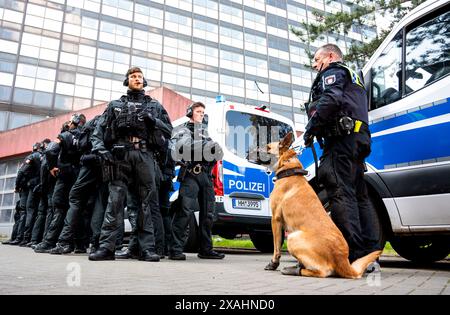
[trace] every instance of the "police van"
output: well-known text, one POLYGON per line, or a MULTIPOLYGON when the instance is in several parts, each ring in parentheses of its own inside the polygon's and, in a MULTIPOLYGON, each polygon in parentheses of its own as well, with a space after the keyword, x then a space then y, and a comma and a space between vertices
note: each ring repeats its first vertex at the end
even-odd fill
MULTIPOLYGON (((368 168, 366 176, 371 201, 377 211, 380 236, 384 243, 387 239, 400 255, 410 260, 420 262, 431 262, 445 258, 450 252, 450 51, 450 1, 433 1, 425 2, 406 15, 394 28, 363 69, 365 83, 369 96, 369 123, 372 136, 372 153, 366 160, 368 168)), ((310 149, 302 151, 300 159, 310 172, 308 179, 312 179, 315 173, 314 160, 310 149)), ((320 152, 319 146, 315 142, 315 148, 320 152)), ((321 195, 320 189, 315 186, 317 192, 321 195)))
MULTIPOLYGON (((287 133, 294 130, 294 123, 287 118, 269 111, 264 107, 255 107, 227 102, 222 96, 218 96, 215 104, 206 104, 205 112, 208 116, 208 132, 210 137, 222 146, 224 153, 223 159, 215 164, 213 171, 213 178, 216 201, 216 209, 213 233, 229 239, 235 238, 239 234, 249 234, 256 248, 264 252, 269 252, 273 250, 273 243, 271 231, 271 211, 269 205, 269 197, 274 185, 272 172, 267 170, 267 158, 262 151, 268 143, 282 139, 287 133)), ((189 235, 185 250, 196 250, 197 245, 198 211, 189 223, 189 235)), ((179 184, 176 177, 174 181, 175 190, 171 196, 172 206, 178 206, 175 201, 178 197, 179 184)), ((173 122, 174 129, 189 120, 186 116, 173 122)), ((175 171, 178 175, 179 166, 175 171)))

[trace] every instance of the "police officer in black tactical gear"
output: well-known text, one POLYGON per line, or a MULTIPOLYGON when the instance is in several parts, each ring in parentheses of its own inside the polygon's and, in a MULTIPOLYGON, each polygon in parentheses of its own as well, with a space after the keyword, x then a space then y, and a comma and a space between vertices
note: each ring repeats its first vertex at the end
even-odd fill
POLYGON ((30 241, 33 227, 37 212, 36 210, 39 202, 39 194, 35 189, 40 181, 39 175, 40 173, 41 155, 40 150, 40 143, 35 143, 32 149, 32 153, 28 155, 19 170, 16 179, 16 186, 15 191, 20 193, 20 202, 19 206, 20 210, 20 215, 16 239, 9 244, 13 245, 26 246, 30 241))
POLYGON ((155 252, 155 246, 154 231, 152 221, 152 213, 159 210, 154 208, 154 203, 157 199, 153 151, 157 148, 156 130, 161 130, 160 136, 169 138, 172 131, 172 126, 166 111, 159 102, 146 95, 144 89, 146 83, 142 71, 137 67, 133 67, 128 70, 124 84, 128 89, 127 95, 122 96, 119 100, 112 101, 102 115, 92 137, 93 147, 93 152, 99 154, 103 161, 102 167, 104 180, 109 180, 109 196, 100 238, 99 248, 89 256, 89 260, 114 260, 115 245, 118 232, 124 216, 124 205, 127 189, 134 191, 139 198, 139 212, 137 216, 136 225, 131 233, 137 237, 140 259, 147 261, 159 261, 159 257, 155 252))
POLYGON ((35 222, 32 230, 31 237, 31 242, 26 245, 32 247, 41 242, 44 233, 47 214, 48 204, 49 177, 50 176, 44 153, 51 141, 50 139, 44 139, 41 143, 41 152, 40 181, 38 185, 34 188, 40 195, 39 203, 37 209, 37 214, 35 222))
POLYGON ((69 130, 59 134, 56 141, 57 145, 52 146, 51 149, 46 150, 46 156, 51 175, 56 177, 56 181, 53 194, 53 201, 54 213, 46 235, 42 242, 35 247, 35 252, 40 253, 46 253, 55 247, 59 236, 64 226, 64 222, 69 206, 69 202, 68 198, 70 190, 77 179, 80 168, 80 154, 77 143, 79 139, 81 127, 85 124, 86 120, 85 116, 81 114, 74 114, 69 124, 69 130))
POLYGON ((215 196, 212 179, 212 169, 215 163, 223 157, 223 152, 219 145, 210 138, 207 133, 206 126, 202 124, 204 116, 205 106, 202 102, 196 102, 188 107, 186 116, 191 119, 173 134, 172 140, 174 145, 172 149, 172 156, 174 160, 182 164, 178 177, 180 184, 179 194, 180 202, 180 208, 175 212, 172 224, 172 240, 169 251, 169 259, 176 260, 185 260, 186 256, 183 253, 183 249, 187 236, 186 231, 190 219, 194 212, 199 208, 199 234, 200 246, 198 254, 198 258, 211 259, 222 259, 226 256, 213 250, 212 241, 212 231, 213 217, 215 209, 215 196))
POLYGON ((320 160, 318 175, 319 182, 324 185, 329 199, 332 219, 343 234, 349 246, 349 258, 351 262, 372 252, 380 249, 379 236, 375 210, 370 202, 364 179, 365 165, 365 158, 371 153, 371 139, 368 124, 368 100, 364 86, 359 76, 352 70, 342 63, 342 52, 335 44, 327 44, 318 49, 314 57, 313 67, 319 72, 312 86, 310 102, 307 106, 307 111, 309 119, 304 136, 305 146, 311 146, 315 136, 323 147, 323 154, 320 160))
POLYGON ((85 223, 86 215, 90 217, 93 209, 85 209, 88 205, 88 201, 92 199, 97 193, 100 182, 100 165, 98 156, 91 153, 92 146, 90 138, 98 122, 100 116, 98 115, 86 123, 81 129, 77 144, 77 148, 81 156, 80 160, 81 168, 76 181, 70 190, 69 197, 69 209, 65 218, 63 230, 59 236, 58 241, 55 248, 51 249, 50 254, 67 254, 73 251, 76 253, 86 253, 85 245, 88 234, 87 227, 85 223))

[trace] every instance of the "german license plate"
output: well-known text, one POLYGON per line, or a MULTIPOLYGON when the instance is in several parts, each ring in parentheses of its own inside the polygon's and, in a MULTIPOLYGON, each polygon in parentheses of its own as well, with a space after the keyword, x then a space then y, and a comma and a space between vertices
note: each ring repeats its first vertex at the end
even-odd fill
POLYGON ((232 199, 232 207, 236 209, 247 209, 260 210, 261 208, 261 201, 259 200, 239 199, 232 199))

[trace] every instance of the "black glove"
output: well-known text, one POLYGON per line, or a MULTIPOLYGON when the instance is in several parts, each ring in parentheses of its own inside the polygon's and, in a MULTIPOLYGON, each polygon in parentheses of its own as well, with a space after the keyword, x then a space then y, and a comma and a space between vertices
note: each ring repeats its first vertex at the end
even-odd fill
POLYGON ((305 148, 306 147, 310 147, 312 144, 314 140, 314 135, 313 135, 307 130, 306 130, 303 137, 304 141, 305 148))
POLYGON ((99 149, 98 154, 102 159, 103 160, 107 162, 112 163, 114 162, 114 158, 110 151, 106 150, 100 150, 99 149))
POLYGON ((154 128, 155 124, 156 124, 156 120, 150 112, 141 112, 138 114, 138 118, 140 121, 144 121, 149 128, 154 128))

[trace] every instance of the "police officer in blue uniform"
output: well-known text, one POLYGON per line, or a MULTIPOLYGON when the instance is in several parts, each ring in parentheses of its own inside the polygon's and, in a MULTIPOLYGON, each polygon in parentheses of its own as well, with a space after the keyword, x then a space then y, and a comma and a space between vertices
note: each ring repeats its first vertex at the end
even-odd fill
POLYGON ((376 223, 376 213, 371 205, 364 180, 365 164, 365 158, 371 153, 371 138, 368 126, 368 98, 363 84, 359 76, 342 62, 343 54, 335 44, 326 44, 318 49, 314 57, 313 68, 319 71, 311 90, 310 103, 306 105, 309 119, 304 136, 305 146, 311 146, 315 136, 323 147, 323 151, 318 172, 318 180, 325 187, 329 200, 332 219, 341 231, 349 246, 349 258, 351 262, 376 250, 380 249, 379 234, 380 227, 376 223))
POLYGON ((170 138, 172 127, 167 112, 158 101, 145 94, 144 88, 147 83, 140 68, 132 67, 128 71, 123 85, 128 87, 127 95, 122 96, 119 100, 112 101, 100 118, 97 126, 91 138, 93 147, 92 151, 100 156, 103 162, 103 179, 109 181, 109 197, 101 232, 99 247, 95 252, 90 254, 89 259, 94 261, 115 259, 116 240, 123 220, 125 199, 129 189, 139 197, 139 207, 136 222, 132 232, 134 239, 138 241, 140 259, 146 261, 159 261, 160 257, 155 253, 155 245, 154 228, 152 222, 152 214, 157 211, 157 192, 155 180, 155 162, 153 153, 162 137, 170 138), (109 180, 104 177, 110 173, 109 180))

